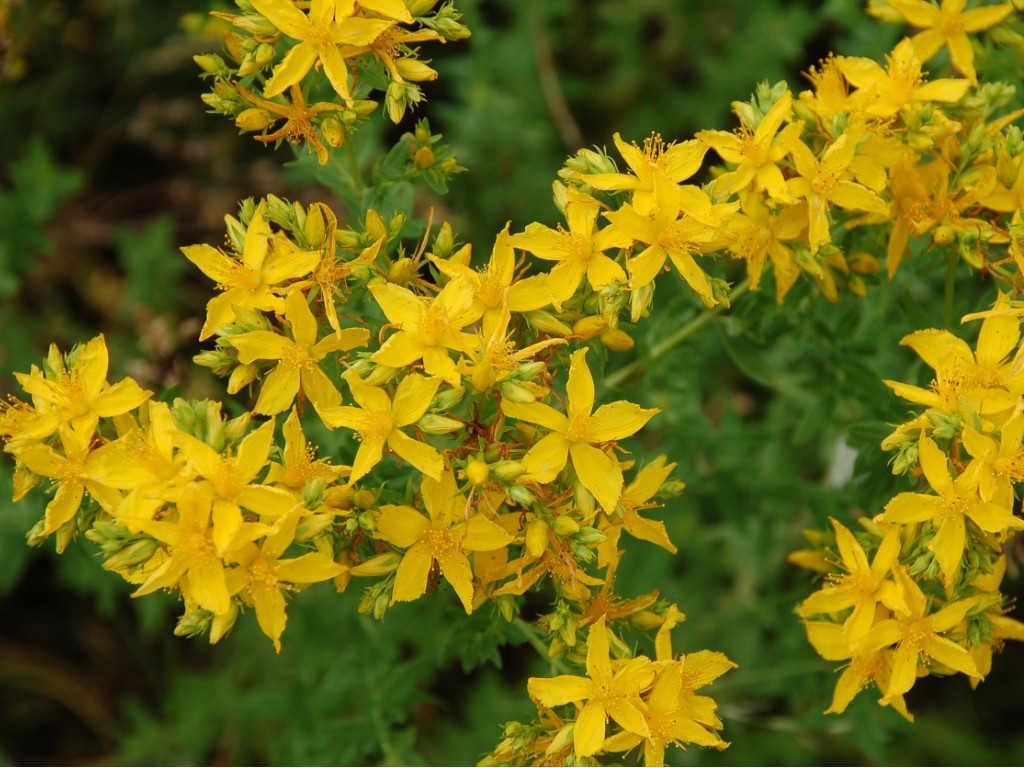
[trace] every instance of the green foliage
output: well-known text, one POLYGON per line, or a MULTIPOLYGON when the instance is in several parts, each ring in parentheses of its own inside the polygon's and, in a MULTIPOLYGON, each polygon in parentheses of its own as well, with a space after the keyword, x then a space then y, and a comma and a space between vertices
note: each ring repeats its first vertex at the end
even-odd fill
POLYGON ((81 172, 62 168, 58 166, 41 138, 34 136, 23 156, 9 167, 9 184, 0 187, 0 297, 9 297, 17 291, 21 277, 31 269, 40 258, 50 255, 51 245, 46 228, 66 198, 78 190, 83 181, 81 172))
MULTIPOLYGON (((746 296, 656 363, 650 350, 700 312, 686 290, 660 290, 657 312, 639 326, 635 351, 609 353, 606 372, 638 366, 620 385, 634 401, 662 408, 637 463, 664 451, 677 461, 688 490, 656 512, 681 550, 675 558, 643 542, 618 578, 619 592, 634 596, 655 584, 690 617, 678 631, 678 650, 720 649, 741 666, 709 691, 721 702, 729 751, 670 753, 672 762, 695 764, 925 762, 1018 762, 1023 758, 1012 726, 979 717, 989 702, 1019 700, 1020 677, 1011 661, 972 698, 940 684, 915 691, 908 704, 920 717, 914 729, 865 695, 841 717, 824 717, 836 676, 808 645, 794 611, 810 579, 785 559, 801 542, 801 530, 876 512, 906 481, 891 477, 878 443, 907 410, 880 380, 925 381, 923 365, 897 342, 912 329, 943 325, 943 264, 937 261, 869 286, 869 297, 832 306, 806 284, 795 289, 783 310, 768 291, 746 296)), ((323 168, 301 153, 286 175, 271 176, 283 193, 312 181, 341 197, 352 223, 371 208, 408 217, 403 235, 423 234, 427 209, 450 187, 444 203, 462 237, 484 255, 506 221, 554 220, 549 184, 569 152, 592 143, 608 145, 614 131, 634 140, 658 130, 669 139, 728 124, 728 102, 746 98, 757 81, 787 78, 799 90, 799 72, 827 50, 873 56, 893 43, 853 0, 789 3, 782 0, 632 0, 462 0, 463 21, 475 32, 468 44, 438 52, 425 111, 468 173, 450 179, 412 164, 413 133, 382 154, 395 137, 375 123, 323 168), (370 180, 387 182, 361 195, 350 192, 370 180)), ((82 594, 136 656, 153 659, 144 686, 108 694, 122 718, 112 730, 118 750, 101 758, 128 764, 445 764, 462 762, 494 745, 497 723, 526 716, 525 678, 552 672, 502 617, 484 609, 467 620, 439 599, 396 607, 379 623, 357 613, 358 585, 340 597, 322 586, 298 596, 290 608, 287 641, 279 657, 248 616, 230 637, 210 650, 167 635, 171 601, 130 601, 129 588, 102 571, 92 554, 37 564, 55 575, 56 587, 22 580, 32 556, 22 537, 43 512, 40 500, 11 505, 11 463, 0 463, 0 596, 19 589, 42 603, 68 591, 82 594)), ((182 38, 174 19, 197 3, 94 2, 77 22, 95 43, 53 62, 45 56, 74 3, 26 3, 28 79, 0 92, 0 156, 7 164, 0 196, 0 297, 14 299, 0 310, 5 372, 39 356, 40 300, 31 283, 62 286, 49 301, 79 339, 99 328, 117 336, 126 351, 138 344, 137 309, 153 315, 201 314, 208 286, 183 280, 189 267, 174 245, 201 239, 178 220, 141 210, 134 225, 118 224, 86 263, 101 266, 117 300, 89 302, 39 259, 50 251, 70 194, 145 183, 117 169, 133 155, 129 141, 102 166, 73 151, 79 137, 118 131, 137 116, 139 80, 160 99, 159 68, 144 50, 193 53, 217 42, 182 38), (133 91, 133 99, 72 98, 72 95, 133 91), (62 104, 50 115, 32 104, 62 104)), ((268 157, 228 135, 215 139, 217 169, 208 176, 217 201, 258 184, 241 170, 250 159, 268 157)), ((192 394, 209 385, 182 377, 193 350, 178 341, 166 354, 165 369, 151 375, 154 389, 173 384, 192 394)), ((967 279, 958 284, 953 317, 982 304, 992 286, 967 279)), ((212 137, 216 120, 196 114, 196 122, 169 137, 172 160, 192 131, 212 137)), ((195 101, 198 90, 186 65, 174 92, 195 101)), ((310 435, 339 455, 349 435, 310 435)), ((22 744, 5 734, 0 747, 12 761, 20 760, 22 744)), ((52 650, 74 628, 53 617, 52 650)), ((144 158, 170 184, 166 156, 144 158)), ((4 639, 21 642, 16 614, 4 639)), ((82 743, 82 759, 97 759, 93 745, 82 743)), ((953 329, 971 339, 976 327, 953 329)))

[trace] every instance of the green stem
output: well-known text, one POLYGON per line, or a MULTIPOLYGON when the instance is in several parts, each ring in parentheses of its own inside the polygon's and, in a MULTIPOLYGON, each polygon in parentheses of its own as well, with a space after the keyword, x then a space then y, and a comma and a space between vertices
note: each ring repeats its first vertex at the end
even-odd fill
POLYGON ((953 321, 954 309, 953 305, 956 273, 956 268, 959 261, 959 256, 955 251, 950 250, 947 259, 944 290, 944 296, 943 315, 944 327, 948 330, 953 329, 953 321))
MULTIPOLYGON (((706 309, 677 331, 653 346, 646 360, 637 359, 606 377, 605 382, 607 386, 614 387, 621 384, 631 376, 641 370, 645 364, 659 359, 691 336, 710 322, 718 315, 726 309, 726 305, 720 305, 713 308, 706 309)), ((734 288, 730 294, 729 305, 749 289, 749 282, 745 280, 734 288)))
POLYGON ((550 663, 552 672, 565 674, 570 670, 562 661, 549 657, 548 648, 538 630, 531 624, 519 617, 515 617, 512 622, 520 631, 528 643, 536 650, 539 655, 550 663))

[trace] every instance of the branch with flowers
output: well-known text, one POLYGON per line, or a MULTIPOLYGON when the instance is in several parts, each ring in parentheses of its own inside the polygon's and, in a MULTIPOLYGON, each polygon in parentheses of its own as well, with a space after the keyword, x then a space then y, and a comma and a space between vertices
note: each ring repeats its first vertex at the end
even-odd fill
POLYGON ((660 410, 604 395, 695 333, 745 291, 770 283, 780 304, 799 280, 810 280, 828 302, 864 295, 908 260, 939 253, 954 277, 960 263, 1001 285, 974 350, 950 330, 922 329, 903 339, 936 373, 930 387, 885 382, 921 411, 885 440, 896 473, 922 479, 927 487, 898 494, 855 532, 838 519, 792 559, 826 579, 800 608, 811 644, 826 660, 845 663, 829 712, 841 712, 864 687, 876 685, 884 704, 910 718, 904 696, 923 675, 962 673, 977 684, 1003 641, 1024 636, 999 589, 1006 563, 1003 546, 1024 524, 1013 512, 1024 471, 1024 375, 1017 360, 1024 270, 1024 148, 1013 88, 981 78, 969 34, 1024 48, 1023 24, 1011 5, 891 0, 870 4, 878 18, 922 30, 898 43, 883 62, 833 55, 811 68, 806 92, 763 83, 748 102, 733 104, 740 126, 674 142, 654 136, 639 144, 613 136, 620 163, 602 150, 582 149, 568 159, 552 189, 564 223, 499 231, 484 261, 444 222, 415 230, 401 213, 386 219, 370 203, 400 181, 442 190, 461 167, 424 120, 398 141, 368 185, 347 153, 359 126, 382 109, 396 124, 424 98, 420 84, 436 77, 420 50, 469 36, 455 7, 432 0, 237 0, 238 13, 223 15, 227 56, 196 57, 212 88, 203 100, 263 144, 287 141, 331 167, 346 213, 269 196, 241 201, 237 216, 226 216, 227 248, 191 244, 181 251, 216 286, 199 337, 212 345, 194 360, 226 379, 229 395, 248 393, 246 413, 229 419, 219 401, 161 400, 129 378, 111 385, 102 335, 65 353, 52 346, 42 366, 17 376, 29 401, 11 400, 0 413, 0 434, 15 462, 15 500, 44 483, 54 494, 28 542, 54 541, 59 553, 81 534, 100 546, 105 566, 136 586, 135 597, 165 589, 180 594, 184 609, 175 633, 220 641, 248 609, 277 650, 287 627, 287 600, 313 583, 364 587, 360 610, 382 620, 394 604, 447 595, 469 614, 490 603, 506 622, 518 622, 561 674, 529 679, 536 720, 510 723, 484 764, 587 763, 640 747, 647 765, 663 764, 669 745, 726 748, 716 702, 697 692, 736 665, 718 651, 673 652, 671 632, 685 617, 656 590, 629 598, 615 592, 615 575, 631 549, 651 544, 676 553, 663 523, 645 514, 684 489, 665 455, 638 467, 626 446, 660 410), (607 351, 632 349, 634 328, 655 310, 655 288, 674 271, 706 309, 648 356, 595 380, 607 351), (528 592, 542 592, 551 609, 529 621, 518 617, 528 592), (307 437, 315 427, 336 432, 341 448, 326 455, 307 437), (743 262, 747 280, 731 287, 719 257, 743 262), (949 77, 929 78, 923 67, 941 53, 949 58, 949 77), (707 184, 695 182, 712 151, 720 161, 707 184))

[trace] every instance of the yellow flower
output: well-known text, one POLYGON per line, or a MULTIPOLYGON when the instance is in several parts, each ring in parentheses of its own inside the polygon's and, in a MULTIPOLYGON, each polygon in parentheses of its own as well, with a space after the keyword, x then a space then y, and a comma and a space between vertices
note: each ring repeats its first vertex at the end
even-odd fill
POLYGON ((107 486, 128 492, 116 513, 118 520, 131 528, 133 519, 151 519, 154 512, 168 500, 174 500, 177 491, 191 476, 186 470, 184 454, 175 451, 177 437, 180 432, 167 404, 151 400, 148 404, 148 423, 145 428, 133 429, 117 440, 97 450, 91 474, 93 478, 107 486))
POLYGON ((848 81, 862 92, 867 99, 866 112, 881 117, 892 117, 909 105, 918 102, 957 102, 965 95, 971 83, 966 79, 956 79, 946 78, 922 83, 921 63, 910 40, 904 38, 886 58, 888 66, 885 70, 877 63, 871 59, 860 57, 841 57, 837 59, 837 65, 848 81))
POLYGON ((651 692, 644 701, 646 705, 644 716, 648 726, 649 735, 645 736, 628 730, 623 731, 609 738, 604 742, 602 751, 622 752, 630 749, 643 742, 645 766, 665 766, 665 748, 670 744, 682 745, 689 742, 703 747, 726 748, 728 744, 691 717, 681 701, 683 683, 682 670, 686 661, 682 661, 666 666, 659 672, 651 692))
POLYGON ((752 132, 745 124, 735 133, 708 130, 699 132, 697 138, 711 146, 723 160, 738 167, 717 177, 714 182, 715 188, 731 194, 750 188, 765 192, 775 201, 787 203, 794 202, 788 193, 786 182, 778 164, 789 152, 787 134, 799 135, 801 124, 792 124, 783 131, 783 135, 777 135, 783 123, 791 118, 792 110, 792 94, 787 90, 764 116, 752 132))
POLYGON ((638 511, 656 506, 650 501, 677 465, 673 463, 665 464, 666 457, 660 456, 639 471, 633 481, 624 488, 619 503, 622 509, 621 522, 615 516, 611 517, 612 525, 602 530, 615 548, 619 535, 619 531, 623 529, 636 538, 653 543, 676 555, 678 550, 668 537, 664 522, 641 517, 638 511))
POLYGON ((888 380, 883 381, 900 397, 930 408, 937 408, 948 414, 955 414, 959 409, 958 399, 964 395, 974 409, 988 417, 1013 409, 1024 392, 1024 373, 1014 373, 1012 364, 1007 358, 1016 347, 1020 337, 1020 323, 1019 318, 999 311, 1009 308, 1008 298, 1000 293, 993 313, 984 319, 977 344, 977 351, 972 351, 967 343, 945 330, 927 329, 911 333, 899 342, 912 349, 937 373, 929 389, 888 380))
POLYGON ((245 526, 242 508, 250 510, 261 516, 276 519, 286 513, 294 503, 292 495, 286 491, 254 482, 267 462, 274 431, 274 422, 272 419, 245 437, 235 451, 222 455, 207 444, 188 434, 180 433, 177 438, 179 447, 191 466, 203 480, 199 485, 199 490, 212 499, 212 538, 218 553, 223 555, 244 541, 243 532, 254 529, 245 526))
POLYGON ((217 282, 224 292, 210 300, 207 305, 207 317, 199 337, 200 341, 210 337, 216 329, 235 320, 234 306, 264 310, 283 310, 281 299, 274 292, 275 287, 285 281, 306 275, 315 267, 320 258, 319 251, 300 251, 285 238, 274 238, 264 216, 265 202, 261 202, 254 212, 247 228, 242 253, 238 260, 206 244, 187 246, 181 249, 185 256, 210 278, 217 282))
POLYGON ((503 529, 482 514, 470 512, 466 498, 458 493, 454 475, 450 469, 445 469, 438 481, 425 476, 421 485, 422 497, 428 516, 409 506, 383 505, 377 520, 377 529, 381 538, 398 547, 407 549, 396 571, 392 602, 414 601, 425 593, 430 570, 436 562, 443 576, 453 587, 467 614, 472 612, 473 591, 472 574, 467 552, 487 552, 500 549, 512 542, 512 537, 503 529))
POLYGON ((478 272, 452 259, 431 259, 442 274, 453 280, 466 279, 472 287, 474 293, 472 314, 481 317, 483 336, 490 339, 501 322, 504 312, 529 312, 551 304, 552 296, 544 274, 515 280, 515 256, 507 224, 505 229, 498 234, 487 266, 478 272))
MULTIPOLYGON (((869 653, 855 652, 845 639, 843 625, 817 621, 805 621, 805 627, 809 641, 819 655, 827 661, 849 661, 838 679, 830 706, 825 710, 825 714, 842 714, 855 697, 869 684, 874 683, 882 693, 888 691, 892 677, 894 651, 886 649, 875 650, 869 653)), ((879 702, 891 707, 910 722, 914 719, 907 709, 903 694, 894 694, 879 702)))
POLYGON ((348 371, 344 376, 359 407, 341 406, 327 409, 320 415, 326 425, 332 428, 343 426, 358 432, 361 442, 353 461, 349 484, 354 483, 369 472, 381 459, 385 445, 420 471, 436 480, 440 479, 444 464, 440 454, 432 447, 408 436, 400 429, 418 421, 426 412, 441 381, 412 373, 401 380, 392 400, 382 388, 368 385, 353 371, 348 371))
POLYGON ((317 322, 301 292, 294 291, 285 298, 284 317, 291 330, 292 340, 279 333, 259 330, 232 336, 230 341, 238 351, 239 362, 249 365, 257 360, 274 360, 278 363, 263 382, 253 412, 275 416, 290 407, 300 389, 318 412, 341 404, 341 395, 319 365, 330 353, 349 350, 366 344, 370 333, 364 328, 349 328, 317 341, 317 322))
POLYGON ((889 0, 889 5, 907 21, 923 30, 910 38, 921 61, 928 61, 941 47, 948 46, 953 64, 971 80, 977 80, 974 65, 974 51, 967 33, 980 31, 996 25, 1013 12, 1012 3, 981 7, 963 11, 967 0, 942 0, 940 8, 924 0, 889 0))
POLYGON ((874 558, 869 564, 866 554, 851 532, 833 518, 837 546, 845 574, 829 576, 831 584, 809 596, 802 604, 800 610, 801 616, 835 613, 852 607, 853 611, 843 624, 843 637, 852 647, 869 631, 875 621, 877 603, 881 602, 892 611, 905 613, 907 609, 900 588, 886 577, 897 563, 901 544, 899 526, 891 527, 881 542, 874 558))
MULTIPOLYGON (((34 367, 30 374, 15 373, 16 377, 23 389, 31 395, 37 408, 46 405, 46 410, 80 434, 87 443, 95 431, 99 418, 110 418, 124 414, 141 405, 153 393, 141 389, 133 379, 126 378, 112 386, 107 384, 109 357, 103 334, 80 346, 72 355, 75 359, 70 369, 65 366, 65 359, 55 345, 51 345, 47 360, 47 376, 34 367)), ((52 419, 47 417, 41 422, 37 422, 34 427, 55 426, 52 419)))
POLYGON ((799 176, 789 180, 790 191, 796 196, 807 200, 809 225, 808 240, 812 253, 816 253, 820 245, 831 242, 828 214, 829 203, 845 209, 873 213, 888 217, 890 207, 871 190, 849 178, 852 172, 850 166, 854 158, 860 136, 860 130, 850 130, 843 134, 825 150, 820 161, 800 138, 791 139, 790 146, 794 162, 799 176))
POLYGON ((15 453, 23 447, 44 440, 56 432, 62 421, 53 410, 47 410, 48 404, 43 402, 44 411, 40 412, 34 406, 11 397, 6 401, 0 401, 0 435, 6 444, 4 451, 15 453))
POLYGON ((313 0, 308 15, 303 13, 289 0, 251 0, 253 7, 283 33, 301 42, 291 48, 275 69, 265 88, 264 95, 269 98, 281 93, 290 86, 299 83, 316 63, 320 64, 336 93, 348 104, 352 103, 348 82, 348 69, 340 45, 364 45, 370 43, 392 25, 392 21, 355 16, 354 4, 350 2, 338 3, 334 0, 313 0))
MULTIPOLYGON (((73 519, 80 508, 85 491, 109 513, 114 514, 122 499, 119 492, 94 479, 97 469, 96 452, 91 450, 91 435, 83 435, 68 427, 61 427, 58 432, 63 455, 44 443, 29 445, 15 454, 15 458, 29 470, 37 475, 51 479, 57 487, 56 494, 46 507, 42 536, 48 536, 73 519)), ((59 545, 58 552, 64 548, 59 545)))
POLYGON ((267 484, 272 484, 286 488, 296 494, 300 494, 307 482, 318 478, 333 479, 342 473, 348 472, 349 467, 336 467, 329 464, 324 460, 317 460, 315 447, 308 444, 302 429, 297 411, 293 409, 283 426, 282 432, 286 443, 281 453, 282 463, 271 462, 266 480, 267 484))
POLYGON ((808 217, 805 203, 784 207, 780 210, 773 210, 754 193, 741 197, 742 213, 737 213, 730 223, 732 239, 727 248, 734 257, 745 260, 751 291, 759 288, 765 263, 770 255, 775 280, 777 300, 780 304, 799 276, 800 270, 794 259, 792 248, 785 242, 796 240, 807 225, 808 217))
POLYGON ((460 330, 480 317, 473 306, 473 291, 471 283, 465 279, 457 279, 448 283, 432 301, 417 296, 406 288, 390 283, 371 287, 371 291, 390 322, 399 328, 371 358, 373 362, 395 368, 403 368, 422 358, 424 370, 429 376, 437 376, 455 387, 459 387, 461 379, 455 363, 450 356, 450 350, 469 354, 475 343, 475 337, 460 330))
POLYGON ((1003 508, 1013 508, 1013 485, 1024 480, 1024 415, 1018 414, 1002 425, 999 441, 988 435, 983 434, 968 424, 964 425, 961 438, 965 448, 973 459, 964 474, 974 474, 978 479, 979 492, 984 501, 993 501, 1003 508))
POLYGON ((900 568, 896 573, 903 586, 909 610, 908 616, 899 616, 879 622, 862 641, 861 648, 864 655, 896 644, 892 665, 891 678, 880 703, 887 704, 911 689, 918 675, 918 664, 934 661, 973 678, 981 677, 968 651, 942 634, 960 625, 967 613, 978 604, 980 598, 976 597, 950 602, 934 613, 928 613, 929 601, 914 581, 900 568))
POLYGON ((627 265, 630 275, 630 288, 635 290, 651 283, 669 259, 707 307, 715 306, 718 302, 714 297, 706 275, 693 258, 692 253, 705 253, 726 245, 730 241, 719 234, 722 216, 735 211, 738 205, 713 206, 705 193, 696 187, 676 185, 663 176, 656 175, 653 181, 653 211, 648 215, 628 204, 606 215, 612 225, 607 228, 628 242, 635 241, 648 246, 637 255, 631 257, 627 265))
POLYGON ((514 331, 507 330, 512 315, 507 307, 500 314, 489 335, 481 336, 478 350, 471 363, 463 369, 468 373, 473 388, 479 392, 485 392, 502 381, 521 364, 548 347, 567 343, 566 339, 547 339, 539 341, 521 350, 515 350, 514 331))
POLYGON ((272 123, 284 119, 285 123, 273 132, 253 137, 258 141, 267 143, 286 139, 295 145, 302 139, 316 154, 320 165, 327 164, 329 157, 328 150, 321 141, 313 124, 313 118, 327 112, 345 110, 341 105, 329 102, 321 102, 310 105, 306 103, 302 90, 298 85, 292 85, 289 92, 291 103, 283 104, 262 98, 250 92, 237 82, 234 86, 245 100, 274 116, 268 120, 272 123))
POLYGON ((655 668, 648 657, 637 657, 613 667, 610 655, 608 633, 603 616, 590 627, 587 644, 586 670, 588 676, 562 675, 552 678, 529 678, 528 690, 531 697, 549 708, 575 702, 586 702, 577 716, 573 737, 576 757, 586 758, 600 751, 605 741, 606 721, 609 716, 627 731, 646 737, 651 733, 645 715, 645 706, 639 695, 651 685, 655 677, 655 668))
POLYGON ((227 575, 227 587, 231 595, 244 591, 243 596, 253 605, 259 627, 271 640, 277 652, 281 649, 280 639, 287 621, 284 592, 291 584, 310 584, 332 579, 344 571, 346 567, 336 563, 328 556, 319 552, 310 552, 296 558, 282 559, 284 553, 294 540, 295 532, 302 510, 301 505, 297 505, 275 524, 260 546, 249 542, 230 555, 229 561, 238 564, 227 575))
POLYGON ((589 174, 580 176, 581 181, 599 190, 626 190, 632 193, 631 204, 642 215, 648 214, 654 206, 654 185, 656 177, 661 176, 676 184, 690 178, 700 169, 709 146, 702 141, 693 140, 665 145, 660 135, 656 134, 645 140, 642 149, 634 143, 628 144, 622 141, 619 134, 615 133, 612 139, 631 172, 630 174, 613 173, 589 174))
POLYGON ((927 548, 934 553, 946 587, 955 583, 966 545, 966 529, 965 518, 969 518, 984 531, 991 533, 1003 533, 1024 527, 1024 521, 1014 516, 1011 509, 979 499, 977 493, 977 479, 974 472, 962 474, 953 481, 947 467, 947 457, 929 437, 922 435, 919 446, 920 464, 929 484, 938 496, 908 492, 900 493, 887 504, 884 513, 875 519, 882 522, 905 524, 933 521, 937 530, 927 548))
POLYGON ((572 354, 567 390, 568 398, 567 416, 549 406, 538 402, 522 404, 505 400, 502 404, 503 413, 513 418, 546 427, 551 432, 528 451, 523 459, 533 480, 539 483, 551 482, 566 465, 571 455, 574 469, 581 484, 591 492, 606 512, 614 511, 622 491, 623 483, 622 473, 617 461, 595 445, 631 436, 646 424, 660 409, 643 409, 625 401, 617 401, 593 410, 595 396, 594 381, 585 360, 587 350, 581 349, 572 354))
POLYGON ((526 250, 539 258, 558 262, 547 276, 547 284, 557 308, 574 294, 584 277, 595 291, 615 282, 626 283, 626 275, 621 266, 603 252, 630 244, 628 240, 611 228, 597 229, 597 219, 602 207, 601 203, 573 188, 569 188, 565 214, 569 229, 552 229, 536 222, 527 225, 525 231, 510 238, 509 242, 512 246, 526 250))
POLYGON ((231 600, 227 586, 224 564, 211 535, 211 499, 194 485, 189 485, 183 492, 177 504, 177 520, 143 520, 138 522, 138 527, 169 547, 169 557, 131 596, 138 597, 162 589, 174 589, 187 575, 187 585, 182 588, 201 607, 215 614, 224 614, 230 609, 231 600))

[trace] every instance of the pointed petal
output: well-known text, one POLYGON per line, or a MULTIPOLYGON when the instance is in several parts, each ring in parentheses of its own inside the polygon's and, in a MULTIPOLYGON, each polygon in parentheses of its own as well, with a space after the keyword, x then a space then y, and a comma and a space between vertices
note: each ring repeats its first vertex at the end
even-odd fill
POLYGON ((623 488, 623 480, 620 465, 599 449, 586 443, 578 442, 569 444, 569 451, 572 457, 573 466, 582 485, 590 491, 604 510, 610 514, 615 509, 623 488))
POLYGON ((385 505, 380 508, 380 514, 377 519, 377 530, 383 539, 401 548, 408 548, 423 538, 429 527, 429 522, 423 514, 408 506, 385 505))
POLYGON ((417 542, 406 552, 396 571, 392 598, 392 602, 411 601, 416 600, 426 592, 427 580, 433 560, 430 548, 423 542, 417 542))

